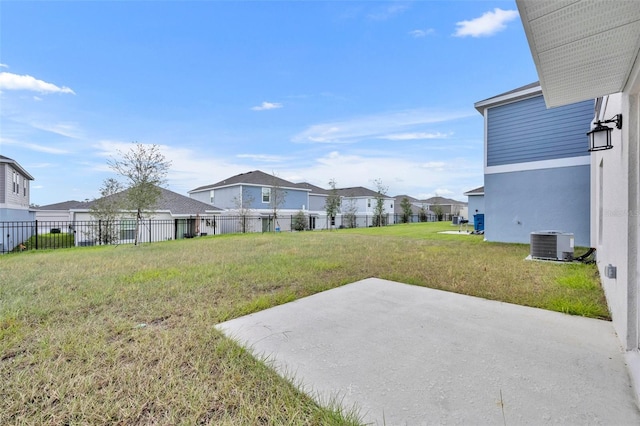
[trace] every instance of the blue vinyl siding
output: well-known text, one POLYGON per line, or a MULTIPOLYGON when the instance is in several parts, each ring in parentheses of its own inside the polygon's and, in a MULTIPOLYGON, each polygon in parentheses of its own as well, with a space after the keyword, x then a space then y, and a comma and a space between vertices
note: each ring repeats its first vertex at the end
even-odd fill
POLYGON ((547 109, 542 95, 527 99, 487 109, 487 166, 494 166, 518 163, 584 156, 589 156, 587 134, 590 129, 590 124, 594 116, 594 102, 590 100, 551 109, 547 109))
MULTIPOLYGON (((308 207, 308 191, 303 191, 284 188, 280 190, 286 193, 283 204, 279 206, 279 210, 301 210, 303 206, 308 207)), ((246 197, 252 197, 253 202, 250 208, 253 209, 271 209, 271 203, 262 203, 262 187, 244 185, 243 190, 246 197)))

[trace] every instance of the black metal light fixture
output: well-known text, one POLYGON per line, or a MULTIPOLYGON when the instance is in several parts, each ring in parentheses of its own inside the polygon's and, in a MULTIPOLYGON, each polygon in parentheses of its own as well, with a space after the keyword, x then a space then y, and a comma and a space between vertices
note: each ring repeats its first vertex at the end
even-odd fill
POLYGON ((613 129, 603 124, 615 123, 617 129, 622 129, 622 114, 616 114, 612 119, 601 121, 599 120, 595 123, 596 127, 587 134, 589 138, 589 150, 590 152, 594 151, 605 150, 613 148, 611 141, 611 133, 613 129))

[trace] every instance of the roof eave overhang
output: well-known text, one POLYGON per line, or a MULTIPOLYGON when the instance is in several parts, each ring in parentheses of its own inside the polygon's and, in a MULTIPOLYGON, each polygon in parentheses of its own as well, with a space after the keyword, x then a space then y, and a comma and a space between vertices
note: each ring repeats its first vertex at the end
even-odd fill
POLYGON ((528 88, 523 90, 501 95, 481 101, 475 103, 474 107, 480 114, 484 115, 485 110, 490 107, 494 107, 500 105, 515 102, 520 100, 538 96, 543 93, 541 88, 538 84, 538 86, 528 88))
POLYGON ((632 71, 637 64, 640 47, 640 8, 636 1, 594 1, 590 0, 543 2, 536 0, 516 0, 521 18, 539 78, 543 94, 547 107, 556 107, 624 91, 632 71))

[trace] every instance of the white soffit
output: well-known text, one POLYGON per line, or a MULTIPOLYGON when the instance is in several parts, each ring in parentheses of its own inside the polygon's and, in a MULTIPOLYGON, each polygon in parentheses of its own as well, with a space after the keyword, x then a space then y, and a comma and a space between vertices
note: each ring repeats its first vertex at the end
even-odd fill
POLYGON ((545 100, 548 107, 564 105, 622 91, 627 81, 640 49, 640 0, 552 0, 548 1, 534 0, 516 0, 540 80, 545 100))

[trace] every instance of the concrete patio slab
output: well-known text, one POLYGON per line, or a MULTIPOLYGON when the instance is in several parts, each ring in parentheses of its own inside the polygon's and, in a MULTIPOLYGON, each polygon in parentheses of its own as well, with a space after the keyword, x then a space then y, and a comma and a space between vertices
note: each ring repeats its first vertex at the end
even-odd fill
POLYGON ((365 422, 380 425, 467 424, 517 425, 522 424, 578 424, 639 425, 640 416, 620 345, 609 322, 584 318, 371 278, 217 325, 218 329, 250 349, 256 356, 268 359, 279 373, 290 379, 322 404, 336 398, 346 407, 358 407, 365 422))

